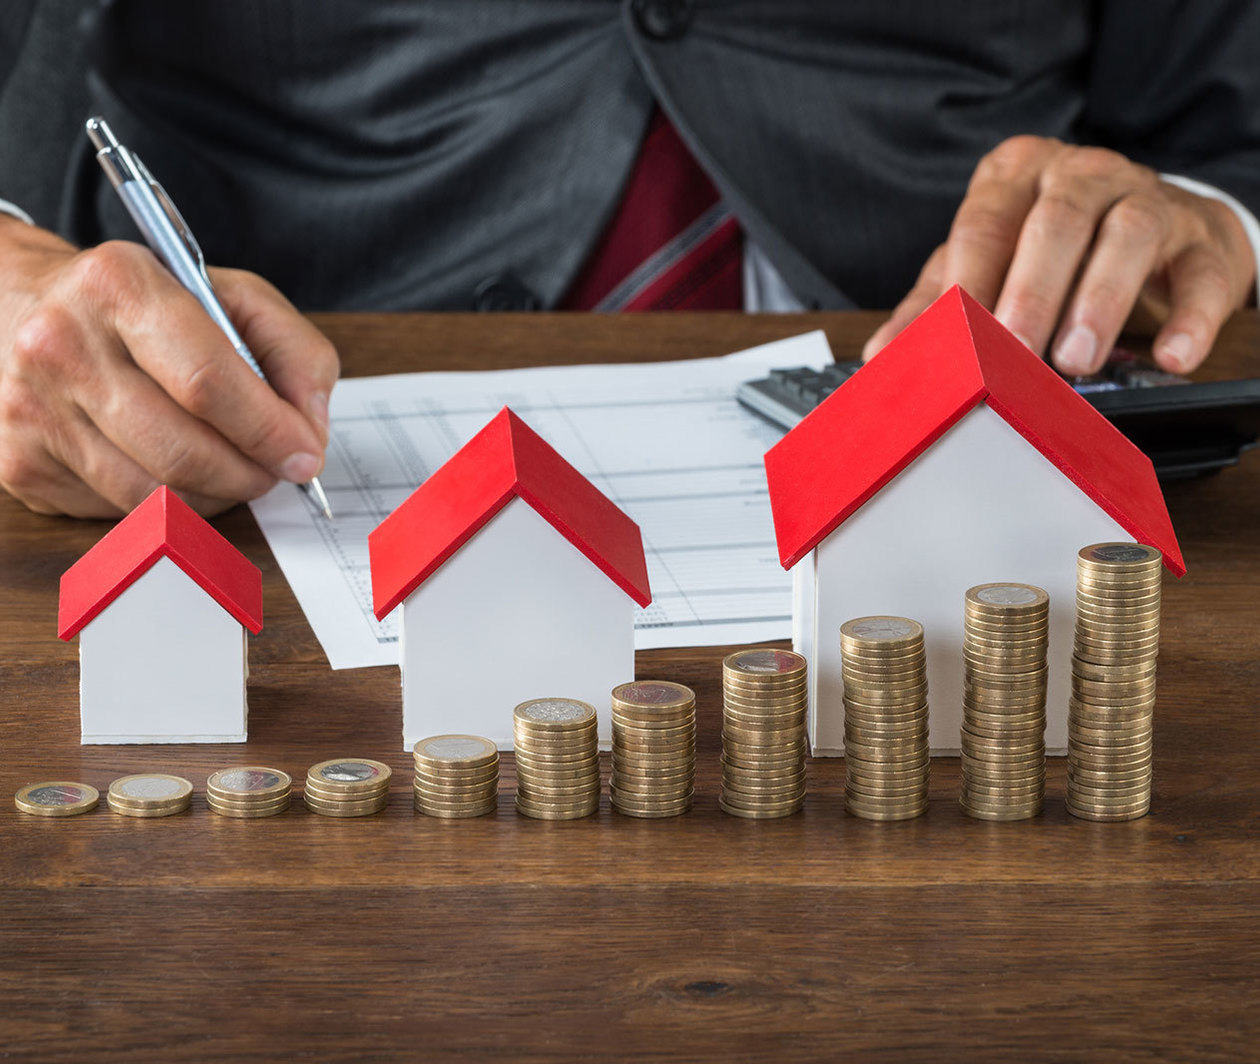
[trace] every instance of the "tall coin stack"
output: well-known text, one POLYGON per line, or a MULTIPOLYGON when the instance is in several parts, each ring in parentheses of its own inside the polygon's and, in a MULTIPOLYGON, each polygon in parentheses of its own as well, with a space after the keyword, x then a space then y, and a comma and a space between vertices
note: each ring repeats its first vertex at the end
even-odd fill
POLYGON ((217 814, 235 818, 261 818, 276 815, 289 808, 291 793, 291 777, 281 770, 262 766, 227 767, 214 773, 207 780, 206 796, 209 808, 217 814))
POLYGON ((743 818, 762 819, 785 817, 798 811, 803 805, 806 789, 806 658, 791 651, 755 649, 732 653, 723 662, 722 782, 719 803, 724 812, 743 818))
POLYGON ((695 696, 691 688, 671 682, 646 680, 620 684, 611 693, 612 745, 612 772, 609 791, 613 807, 625 815, 656 818, 676 816, 691 808, 695 768, 695 696))
POLYGON ((845 621, 840 631, 845 719, 846 807, 853 815, 870 820, 900 820, 920 816, 928 807, 929 752, 926 660, 923 626, 907 617, 871 616, 845 621))
POLYGON ((392 772, 388 765, 369 759, 345 758, 325 761, 311 767, 308 771, 303 795, 305 803, 312 812, 329 817, 355 817, 373 814, 385 808, 389 799, 389 783, 392 772))
POLYGON ((479 817, 496 811, 498 796, 499 757, 496 744, 483 737, 457 734, 436 736, 420 740, 413 748, 415 769, 413 785, 415 810, 426 815, 446 819, 479 817))
POLYGON ((989 583, 970 588, 965 595, 963 724, 961 732, 962 810, 971 817, 989 820, 1015 820, 1033 817, 1041 811, 1044 796, 1046 700, 1049 597, 1043 589, 1019 583, 989 583))
POLYGON ((1084 547, 1077 555, 1077 614, 1069 707, 1069 748, 1067 807, 1072 816, 1099 821, 1119 821, 1139 818, 1149 811, 1152 770, 1153 715, 1159 635, 1162 556, 1155 548, 1133 543, 1105 543, 1084 547))
POLYGON ((516 707, 514 714, 514 741, 517 782, 516 808, 520 813, 536 819, 563 820, 585 817, 597 811, 600 798, 600 777, 596 711, 588 703, 564 698, 542 698, 528 701, 516 707))

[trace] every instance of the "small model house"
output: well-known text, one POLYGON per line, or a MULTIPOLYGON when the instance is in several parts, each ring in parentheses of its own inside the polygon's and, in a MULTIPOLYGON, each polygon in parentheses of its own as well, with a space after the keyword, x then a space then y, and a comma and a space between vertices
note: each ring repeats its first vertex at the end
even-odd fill
POLYGON ((1075 600, 1076 553, 1086 543, 1137 540, 1163 551, 1166 567, 1178 576, 1186 571, 1151 461, 968 294, 956 287, 939 298, 882 351, 768 452, 765 459, 780 561, 794 570, 794 642, 810 662, 810 735, 815 754, 838 755, 844 746, 839 629, 844 620, 863 615, 892 614, 914 617, 924 625, 927 638, 931 746, 938 754, 958 750, 963 686, 962 635, 965 590, 976 584, 1010 579, 1046 588, 1051 602, 1046 742, 1051 753, 1065 751, 1075 600))
POLYGON ((560 696, 585 700, 600 710, 602 740, 609 740, 610 721, 605 708, 612 686, 634 676, 634 609, 652 601, 639 527, 506 407, 368 536, 375 614, 382 619, 401 605, 400 663, 402 672, 404 749, 430 734, 468 731, 489 737, 502 748, 512 748, 514 706, 533 697, 560 696))
POLYGON ((247 634, 262 628, 261 572, 169 489, 160 486, 65 573, 60 585, 59 634, 64 641, 79 637, 81 740, 84 744, 137 743, 236 742, 247 739, 247 634))

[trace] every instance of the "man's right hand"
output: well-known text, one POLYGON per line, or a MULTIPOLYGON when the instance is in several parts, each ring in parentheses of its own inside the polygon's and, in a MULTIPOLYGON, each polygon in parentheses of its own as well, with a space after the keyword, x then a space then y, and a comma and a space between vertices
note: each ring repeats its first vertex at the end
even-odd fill
POLYGON ((159 484, 168 484, 204 515, 263 494, 279 479, 302 484, 320 471, 328 438, 328 399, 340 369, 334 348, 276 289, 254 274, 217 268, 209 272, 219 298, 271 383, 260 381, 201 307, 144 246, 119 240, 81 251, 48 232, 0 214, 0 485, 36 512, 103 518, 128 512, 159 484))

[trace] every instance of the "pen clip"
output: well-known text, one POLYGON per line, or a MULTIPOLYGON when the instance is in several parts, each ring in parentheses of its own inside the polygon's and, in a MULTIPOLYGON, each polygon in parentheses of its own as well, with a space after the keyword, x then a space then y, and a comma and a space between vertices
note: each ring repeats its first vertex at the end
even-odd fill
POLYGON ((162 185, 152 175, 139 157, 133 152, 129 152, 132 161, 137 169, 142 180, 146 182, 194 259, 203 278, 209 283, 206 273, 204 254, 190 228, 162 185))

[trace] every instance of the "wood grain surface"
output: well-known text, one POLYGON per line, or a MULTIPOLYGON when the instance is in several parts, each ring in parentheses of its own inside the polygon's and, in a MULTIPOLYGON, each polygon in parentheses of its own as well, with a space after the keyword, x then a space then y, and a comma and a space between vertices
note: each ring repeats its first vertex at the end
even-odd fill
MULTIPOLYGON (((806 810, 786 821, 748 822, 724 816, 716 805, 721 648, 640 652, 637 673, 689 683, 699 693, 699 774, 694 812, 673 820, 640 822, 611 813, 559 825, 525 820, 512 811, 513 768, 505 757, 498 815, 456 823, 412 813, 395 669, 331 672, 247 510, 238 507, 215 524, 264 570, 267 626, 251 643, 250 740, 245 746, 79 747, 76 649, 55 639, 57 579, 107 526, 34 516, 0 497, 0 1059, 31 1061, 731 1060, 771 1062, 857 1060, 1237 1061, 1256 1058, 1260 1023, 1260 456, 1216 477, 1169 487, 1168 500, 1191 572, 1181 581, 1166 580, 1152 816, 1130 824, 1079 823, 1063 811, 1063 763, 1051 763, 1046 814, 1016 825, 972 822, 959 813, 957 760, 934 762, 929 814, 912 822, 876 825, 844 815, 842 760, 812 761, 806 810), (272 820, 232 821, 209 813, 202 794, 207 774, 229 763, 271 763, 302 779, 307 765, 340 754, 374 756, 394 766, 393 801, 384 814, 355 821, 320 819, 300 805, 272 820), (36 779, 79 779, 104 790, 112 778, 141 769, 186 774, 199 790, 190 813, 163 820, 129 820, 102 809, 64 822, 27 817, 12 808, 15 789, 36 779)), ((876 314, 783 316, 325 315, 314 319, 339 346, 347 374, 712 356, 820 326, 840 357, 852 357, 878 320, 876 314)), ((1234 319, 1201 377, 1260 376, 1260 315, 1234 319)))

